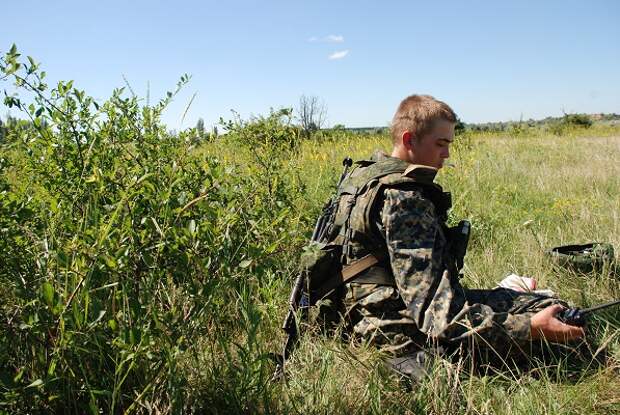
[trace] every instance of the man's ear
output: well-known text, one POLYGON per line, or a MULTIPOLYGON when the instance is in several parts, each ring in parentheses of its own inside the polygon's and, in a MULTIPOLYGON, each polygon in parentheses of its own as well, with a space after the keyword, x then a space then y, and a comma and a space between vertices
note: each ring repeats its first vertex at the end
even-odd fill
POLYGON ((402 134, 401 138, 403 147, 408 150, 411 150, 413 137, 411 133, 408 131, 404 131, 402 134))

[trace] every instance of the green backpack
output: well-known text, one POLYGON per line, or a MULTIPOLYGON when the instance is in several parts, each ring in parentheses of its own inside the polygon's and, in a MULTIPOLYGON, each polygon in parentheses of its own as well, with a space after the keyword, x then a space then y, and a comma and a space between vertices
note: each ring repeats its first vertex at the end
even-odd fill
MULTIPOLYGON (((344 169, 339 181, 336 194, 326 203, 316 223, 310 243, 305 247, 300 260, 300 270, 289 298, 289 308, 281 328, 288 334, 282 354, 274 356, 278 363, 272 379, 281 379, 284 374, 284 366, 299 339, 297 315, 322 329, 333 329, 341 320, 343 314, 345 283, 353 281, 367 283, 395 285, 390 270, 378 264, 387 257, 387 248, 384 240, 374 235, 372 223, 376 218, 376 210, 386 188, 418 189, 433 203, 441 220, 445 222, 451 203, 450 193, 444 193, 440 186, 432 182, 438 170, 428 166, 412 165, 396 158, 381 156, 369 160, 359 161, 351 172, 352 161, 349 157, 343 161, 344 169), (361 234, 364 244, 357 242, 361 234)), ((454 274, 458 274, 466 250, 469 233, 469 224, 462 220, 458 227, 447 229, 447 239, 452 240, 450 249, 452 253, 454 274)))
POLYGON ((577 272, 586 274, 596 270, 597 271, 603 270, 607 266, 612 271, 615 267, 615 258, 613 246, 608 243, 589 243, 585 244, 581 244, 561 246, 555 247, 547 251, 546 254, 551 257, 554 264, 570 269, 577 272))
MULTIPOLYGON (((301 306, 308 307, 318 305, 316 315, 321 325, 331 324, 338 321, 343 310, 344 285, 355 280, 362 274, 387 258, 387 248, 383 239, 374 235, 372 224, 376 217, 376 209, 386 188, 421 189, 433 203, 444 219, 451 205, 449 193, 444 193, 439 185, 432 182, 438 170, 430 167, 410 164, 397 158, 385 157, 378 160, 365 160, 356 162, 354 169, 349 173, 347 168, 341 177, 336 194, 327 202, 317 223, 311 242, 305 247, 301 257, 300 272, 305 282, 304 293, 301 300, 301 306), (353 245, 352 236, 361 234, 366 242, 363 247, 353 245), (352 257, 353 247, 357 255, 352 257)), ((375 274, 374 281, 364 277, 364 282, 395 285, 390 270, 375 274)), ((381 271, 383 267, 374 267, 381 271)))

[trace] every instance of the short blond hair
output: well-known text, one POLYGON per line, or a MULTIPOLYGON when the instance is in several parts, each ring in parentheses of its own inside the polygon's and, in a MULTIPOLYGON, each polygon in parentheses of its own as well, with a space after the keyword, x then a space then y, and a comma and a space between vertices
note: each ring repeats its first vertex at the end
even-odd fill
POLYGON ((428 133, 436 120, 441 119, 455 123, 457 122, 457 117, 453 110, 445 103, 436 99, 429 95, 411 95, 401 101, 393 118, 391 126, 391 133, 394 144, 397 144, 405 131, 409 131, 414 138, 418 139, 428 133))

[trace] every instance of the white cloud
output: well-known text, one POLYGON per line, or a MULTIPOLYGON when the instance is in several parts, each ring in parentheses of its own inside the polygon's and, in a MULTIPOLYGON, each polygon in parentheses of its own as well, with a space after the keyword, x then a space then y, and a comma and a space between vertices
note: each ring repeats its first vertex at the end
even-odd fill
POLYGON ((343 43, 345 38, 341 35, 335 35, 331 34, 323 37, 319 37, 313 36, 308 39, 308 42, 312 42, 312 43, 316 42, 327 43, 343 43))
POLYGON ((329 35, 324 38, 325 43, 326 42, 331 43, 343 43, 344 41, 344 37, 341 35, 329 35))
POLYGON ((331 60, 338 60, 343 58, 347 56, 349 52, 349 50, 345 50, 341 51, 337 51, 328 56, 328 59, 331 60))

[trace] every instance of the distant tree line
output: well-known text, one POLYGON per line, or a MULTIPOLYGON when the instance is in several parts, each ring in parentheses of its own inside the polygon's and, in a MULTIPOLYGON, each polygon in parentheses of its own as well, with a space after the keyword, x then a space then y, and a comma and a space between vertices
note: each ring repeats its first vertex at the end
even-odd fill
POLYGON ((499 132, 512 131, 516 129, 543 127, 554 129, 571 126, 578 127, 588 128, 595 122, 616 122, 620 121, 620 114, 611 113, 609 114, 578 114, 580 113, 566 114, 560 117, 547 117, 543 119, 537 120, 532 119, 516 121, 481 123, 468 123, 464 124, 464 131, 495 132, 499 132))
MULTIPOLYGON (((548 117, 538 120, 530 119, 526 120, 480 123, 465 123, 458 119, 455 129, 457 135, 466 131, 481 132, 508 132, 512 133, 526 130, 532 128, 546 128, 555 133, 559 134, 569 127, 576 127, 589 128, 594 122, 605 123, 620 123, 620 114, 613 113, 603 114, 576 114, 565 114, 561 117, 548 117)), ((364 135, 380 135, 389 133, 389 127, 366 127, 348 128, 341 124, 337 124, 330 128, 324 128, 326 116, 326 107, 315 97, 302 96, 296 110, 296 118, 301 135, 306 138, 325 138, 337 134, 345 132, 364 135)), ((31 122, 6 115, 4 119, 0 118, 0 142, 5 141, 11 131, 33 128, 31 122)), ((203 141, 209 141, 218 136, 218 126, 213 126, 208 132, 203 118, 199 118, 194 128, 196 142, 203 141)), ((44 120, 41 127, 45 128, 44 120)))

